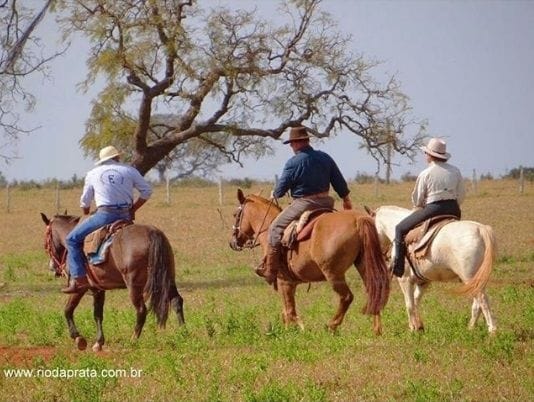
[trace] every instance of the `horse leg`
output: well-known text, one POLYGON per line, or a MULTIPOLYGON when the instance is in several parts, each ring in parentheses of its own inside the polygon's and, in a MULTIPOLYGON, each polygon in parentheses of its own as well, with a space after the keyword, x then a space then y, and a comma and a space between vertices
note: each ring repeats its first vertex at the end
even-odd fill
POLYGON ((344 278, 339 278, 336 280, 330 280, 332 285, 333 290, 338 294, 339 298, 339 303, 338 308, 334 316, 330 321, 328 325, 331 331, 335 331, 340 324, 341 324, 348 309, 353 300, 354 297, 344 278))
POLYGON ((382 334, 382 330, 381 317, 380 313, 373 315, 373 331, 375 334, 376 335, 380 335, 382 334))
POLYGON ((132 337, 132 340, 138 339, 141 334, 143 328, 145 323, 147 314, 147 310, 143 295, 143 287, 134 287, 132 286, 129 290, 131 300, 134 307, 136 311, 136 323, 132 337))
POLYGON ((419 321, 414 300, 414 285, 409 277, 402 277, 398 278, 398 282, 402 291, 404 297, 406 309, 408 315, 409 325, 410 330, 414 331, 419 329, 419 321))
POLYGON ((419 308, 421 301, 422 297, 428 286, 428 282, 424 283, 415 285, 414 298, 414 314, 416 330, 420 331, 424 331, 424 326, 419 312, 419 308))
POLYGON ((290 283, 283 281, 278 280, 278 285, 281 292, 284 304, 283 318, 285 326, 287 327, 294 324, 298 325, 303 331, 304 327, 300 319, 297 314, 296 309, 295 297, 296 291, 296 284, 290 283))
POLYGON ((473 300, 471 308, 471 317, 468 325, 468 329, 470 330, 474 329, 477 321, 480 315, 481 311, 480 305, 477 299, 479 297, 474 297, 473 300))
POLYGON ((68 298, 64 311, 64 315, 66 319, 69 330, 70 337, 75 340, 75 343, 79 351, 80 350, 85 350, 87 346, 87 343, 84 337, 80 335, 76 326, 73 318, 74 312, 85 292, 73 294, 68 298))
POLYGON ((94 291, 93 295, 94 299, 93 304, 93 313, 95 322, 97 328, 96 341, 92 348, 93 352, 101 352, 104 344, 105 340, 103 332, 103 313, 105 298, 105 291, 97 290, 99 291, 94 291))
POLYGON ((483 314, 488 327, 488 332, 491 334, 495 334, 497 328, 490 307, 488 298, 486 292, 482 291, 477 295, 478 303, 483 314))
POLYGON ((178 319, 179 325, 185 324, 183 309, 183 299, 179 293, 175 284, 173 283, 170 287, 169 298, 171 307, 176 313, 178 319))

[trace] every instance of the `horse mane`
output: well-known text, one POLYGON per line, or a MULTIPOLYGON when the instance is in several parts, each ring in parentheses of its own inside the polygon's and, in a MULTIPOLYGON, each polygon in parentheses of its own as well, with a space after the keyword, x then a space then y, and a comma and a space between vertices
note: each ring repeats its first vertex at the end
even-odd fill
POLYGON ((258 195, 252 194, 247 196, 247 200, 249 200, 253 202, 255 202, 264 206, 267 208, 270 206, 275 208, 280 211, 281 209, 276 203, 270 200, 260 196, 258 195))
POLYGON ((57 214, 53 216, 55 217, 53 218, 61 220, 63 221, 72 222, 80 219, 80 217, 79 216, 69 215, 57 214))
POLYGON ((386 206, 381 206, 378 208, 384 209, 388 209, 401 212, 410 210, 407 208, 402 207, 394 205, 384 205, 386 206))

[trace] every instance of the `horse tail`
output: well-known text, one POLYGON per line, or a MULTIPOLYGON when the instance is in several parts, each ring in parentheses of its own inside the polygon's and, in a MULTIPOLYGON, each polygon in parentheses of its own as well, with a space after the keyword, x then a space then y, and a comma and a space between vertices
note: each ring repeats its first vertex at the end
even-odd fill
POLYGON ((483 240, 485 249, 483 259, 474 276, 462 286, 458 289, 458 293, 472 297, 474 297, 482 291, 486 286, 489 280, 495 258, 496 258, 496 241, 493 229, 487 225, 481 225, 479 231, 483 240))
POLYGON ((390 290, 390 275, 382 253, 378 235, 373 218, 366 216, 358 217, 358 227, 359 235, 362 240, 361 252, 355 263, 362 278, 368 297, 366 305, 362 311, 365 314, 376 315, 382 310, 388 301, 390 290))
POLYGON ((148 301, 149 310, 155 314, 159 327, 164 328, 168 317, 170 288, 174 283, 174 258, 171 246, 166 236, 159 229, 152 229, 149 234, 148 268, 147 279, 144 290, 145 297, 148 301))

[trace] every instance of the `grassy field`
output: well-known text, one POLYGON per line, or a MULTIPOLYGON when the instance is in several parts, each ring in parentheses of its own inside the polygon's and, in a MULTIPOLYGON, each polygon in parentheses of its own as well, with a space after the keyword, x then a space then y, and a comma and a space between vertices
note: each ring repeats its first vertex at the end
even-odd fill
MULTIPOLYGON (((533 400, 534 276, 534 185, 528 184, 520 195, 516 181, 480 181, 476 194, 471 190, 463 207, 464 218, 487 223, 495 229, 500 251, 488 289, 498 328, 497 336, 490 337, 482 320, 474 331, 466 331, 471 301, 451 294, 456 284, 433 284, 424 299, 422 311, 426 332, 414 334, 409 332, 403 299, 396 282, 383 315, 384 334, 378 338, 372 335, 370 318, 359 313, 365 301, 361 281, 355 270, 349 271, 349 283, 356 298, 337 334, 324 329, 338 301, 326 283, 299 287, 296 303, 306 330, 285 329, 281 322, 281 302, 277 294, 250 270, 261 259, 258 251, 233 252, 228 246, 232 214, 237 204, 235 187, 225 187, 220 206, 218 187, 173 187, 169 206, 164 188, 156 188, 154 198, 138 212, 137 222, 155 224, 167 234, 175 251, 178 288, 185 300, 186 327, 179 327, 173 316, 164 330, 156 329, 154 317, 150 316, 139 341, 131 342, 135 315, 125 290, 107 292, 104 325, 106 344, 103 352, 77 351, 69 338, 62 312, 66 297, 58 291, 65 281, 54 278, 47 268, 48 259, 43 248, 44 226, 38 212, 53 215, 56 211, 55 189, 10 190, 10 213, 5 208, 6 191, 0 192, 0 400, 11 401, 123 400, 190 401, 326 401, 385 400, 447 401, 533 400)), ((376 206, 393 204, 408 207, 412 183, 381 186, 377 195, 374 185, 351 185, 354 206, 376 206)), ((92 297, 86 296, 75 314, 78 326, 91 346, 95 331, 92 315, 92 297)), ((60 210, 78 214, 79 189, 61 191, 60 210)), ((269 185, 256 185, 244 192, 269 194, 269 185)))

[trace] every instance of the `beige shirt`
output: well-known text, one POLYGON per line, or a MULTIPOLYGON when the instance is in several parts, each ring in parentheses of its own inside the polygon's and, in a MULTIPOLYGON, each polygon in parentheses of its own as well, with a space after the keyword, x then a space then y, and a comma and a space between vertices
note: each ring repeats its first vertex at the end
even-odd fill
POLYGON ((465 197, 465 190, 462 176, 458 168, 445 162, 440 162, 432 161, 427 168, 420 173, 416 181, 415 187, 412 193, 412 200, 414 207, 423 207, 430 203, 443 200, 448 200, 452 199, 457 200, 460 205, 465 197))

